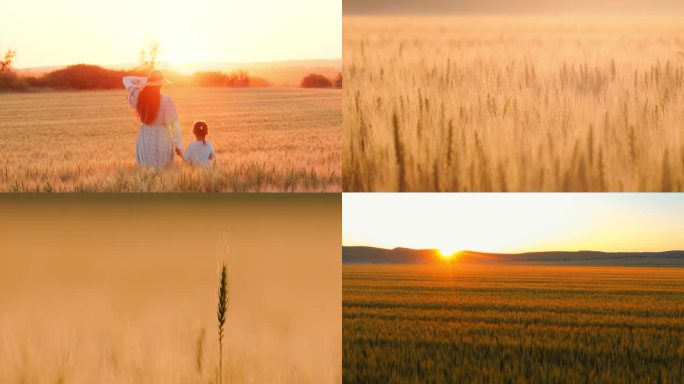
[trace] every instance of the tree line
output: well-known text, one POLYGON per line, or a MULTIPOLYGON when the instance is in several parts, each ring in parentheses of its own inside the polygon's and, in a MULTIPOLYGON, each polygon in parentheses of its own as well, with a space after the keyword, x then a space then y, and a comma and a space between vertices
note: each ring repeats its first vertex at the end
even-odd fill
MULTIPOLYGON (((137 67, 129 70, 114 70, 95 65, 81 64, 72 65, 37 76, 26 76, 18 74, 13 68, 14 60, 17 54, 16 50, 8 49, 0 62, 0 90, 25 91, 29 90, 60 89, 85 90, 93 89, 116 89, 121 87, 121 78, 125 76, 146 76, 149 71, 158 67, 158 55, 160 51, 158 44, 154 43, 140 51, 139 63, 137 67)), ((238 69, 227 73, 222 71, 197 71, 191 75, 187 75, 171 70, 165 70, 165 76, 175 84, 180 85, 191 85, 205 87, 268 87, 272 85, 268 80, 250 75, 247 71, 238 69)), ((304 88, 342 88, 342 83, 341 73, 332 79, 320 74, 312 73, 302 79, 300 86, 304 88)))
MULTIPOLYGON (((15 51, 9 51, 0 63, 0 90, 12 90, 19 91, 49 89, 69 89, 78 90, 101 89, 116 89, 122 87, 121 79, 125 76, 146 76, 149 71, 155 67, 155 62, 129 70, 114 70, 95 65, 80 64, 72 65, 37 76, 20 76, 12 67, 15 51)), ((236 70, 228 73, 217 71, 199 71, 189 76, 173 71, 165 71, 165 76, 175 84, 184 85, 195 85, 209 87, 232 87, 271 86, 265 79, 252 77, 244 70, 236 70)))

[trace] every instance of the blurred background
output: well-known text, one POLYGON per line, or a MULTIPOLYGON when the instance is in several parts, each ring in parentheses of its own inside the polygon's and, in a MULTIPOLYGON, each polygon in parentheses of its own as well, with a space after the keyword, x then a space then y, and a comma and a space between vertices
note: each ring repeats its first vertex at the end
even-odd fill
POLYGON ((30 196, 11 195, 0 198, 0 337, 0 382, 51 382, 86 383, 161 382, 168 383, 215 382, 218 357, 217 318, 218 260, 227 259, 229 267, 229 306, 224 344, 224 382, 339 382, 341 377, 341 195, 183 195, 30 196))

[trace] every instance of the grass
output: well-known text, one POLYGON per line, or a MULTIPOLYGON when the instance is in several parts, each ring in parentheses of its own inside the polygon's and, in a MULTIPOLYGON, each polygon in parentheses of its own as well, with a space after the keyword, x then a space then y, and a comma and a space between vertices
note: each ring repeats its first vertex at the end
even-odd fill
POLYGON ((343 382, 348 383, 375 382, 464 382, 475 383, 498 382, 524 382, 679 383, 684 375, 684 326, 680 320, 684 314, 684 269, 599 267, 477 267, 365 266, 344 265, 343 270, 343 382))
POLYGON ((174 166, 160 172, 135 167, 135 146, 139 125, 125 99, 125 91, 17 93, 0 94, 0 191, 27 192, 241 192, 264 191, 341 191, 341 92, 337 90, 184 88, 168 87, 164 92, 173 97, 178 109, 185 147, 193 138, 191 130, 193 121, 203 119, 209 123, 209 137, 218 155, 215 167, 203 170, 190 167, 176 160, 174 166))
POLYGON ((684 140, 680 119, 684 112, 684 27, 681 19, 667 18, 478 17, 348 16, 344 20, 344 51, 343 190, 355 191, 684 191, 684 140))

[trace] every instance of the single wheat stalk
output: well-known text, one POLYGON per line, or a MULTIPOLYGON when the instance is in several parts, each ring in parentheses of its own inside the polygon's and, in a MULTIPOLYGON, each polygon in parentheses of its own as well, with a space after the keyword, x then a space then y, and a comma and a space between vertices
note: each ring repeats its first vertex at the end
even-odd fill
POLYGON ((219 378, 218 383, 222 384, 223 382, 222 378, 223 346, 224 326, 228 307, 228 290, 227 265, 225 261, 221 261, 220 266, 219 286, 218 293, 218 306, 217 310, 218 330, 219 352, 219 365, 218 374, 219 378))
POLYGON ((204 350, 205 330, 203 327, 200 331, 197 341, 196 358, 196 369, 198 374, 200 375, 202 374, 204 350))
POLYGON ((395 112, 392 117, 393 133, 395 154, 398 165, 399 171, 398 179, 399 187, 399 191, 403 193, 406 189, 405 168, 405 150, 401 140, 399 129, 399 123, 397 113, 395 112))

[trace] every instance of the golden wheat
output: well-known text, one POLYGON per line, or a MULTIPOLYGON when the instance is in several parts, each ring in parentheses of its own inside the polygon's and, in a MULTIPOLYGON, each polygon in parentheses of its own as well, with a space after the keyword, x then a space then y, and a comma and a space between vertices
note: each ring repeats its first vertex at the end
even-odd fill
POLYGON ((622 382, 679 383, 684 372, 684 327, 680 320, 684 313, 684 270, 673 268, 570 267, 481 267, 343 266, 343 382, 591 382, 614 383, 622 382))
POLYGON ((228 289, 227 266, 224 260, 220 265, 220 270, 221 270, 219 279, 218 300, 217 314, 218 328, 219 357, 218 372, 218 383, 223 384, 223 349, 224 327, 226 319, 226 314, 228 307, 228 289))
POLYGON ((678 191, 684 190, 684 55, 684 23, 678 19, 585 18, 467 17, 384 17, 344 16, 344 52, 343 189, 350 191, 678 191))
POLYGON ((177 162, 169 169, 159 172, 138 168, 135 164, 135 148, 138 126, 132 111, 125 99, 125 91, 18 93, 0 94, 0 191, 61 191, 152 192, 179 191, 187 192, 268 191, 339 191, 341 187, 341 94, 339 90, 179 88, 164 89, 177 104, 185 146, 193 139, 191 126, 194 120, 206 120, 209 124, 209 137, 217 153, 215 168, 199 170, 177 162))

